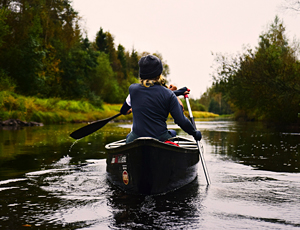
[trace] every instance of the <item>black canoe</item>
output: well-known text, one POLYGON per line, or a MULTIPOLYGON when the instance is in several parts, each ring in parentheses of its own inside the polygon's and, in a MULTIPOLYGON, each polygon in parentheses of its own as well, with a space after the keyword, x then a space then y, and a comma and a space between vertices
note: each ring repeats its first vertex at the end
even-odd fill
POLYGON ((176 137, 172 139, 172 142, 177 143, 179 147, 174 145, 161 142, 153 138, 145 138, 139 138, 127 145, 124 140, 117 141, 106 145, 107 153, 107 176, 109 181, 125 192, 131 194, 153 195, 158 194, 163 194, 177 189, 193 181, 197 175, 197 167, 199 160, 199 150, 195 141, 181 137, 176 137))

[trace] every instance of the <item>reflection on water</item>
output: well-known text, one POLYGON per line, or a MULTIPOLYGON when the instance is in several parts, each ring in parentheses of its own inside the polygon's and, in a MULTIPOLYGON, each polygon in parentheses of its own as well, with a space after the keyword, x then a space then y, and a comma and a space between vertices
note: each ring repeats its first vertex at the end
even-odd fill
POLYGON ((128 229, 136 228, 149 229, 171 229, 177 227, 175 226, 181 227, 189 224, 190 221, 197 221, 200 217, 198 208, 197 207, 200 202, 199 197, 199 187, 198 182, 196 179, 195 181, 181 190, 173 192, 168 195, 154 196, 135 196, 123 194, 117 190, 110 196, 109 205, 113 208, 118 211, 113 213, 114 223, 115 226, 121 229, 127 228, 128 229))
MULTIPOLYGON (((130 130, 131 125, 109 124, 97 132, 75 143, 69 151, 74 141, 68 137, 69 133, 82 126, 82 124, 35 127, 30 127, 20 130, 0 130, 0 229, 143 229, 295 229, 300 227, 299 214, 300 209, 299 146, 299 134, 285 130, 277 130, 255 123, 240 123, 225 121, 227 122, 197 122, 198 129, 202 131, 205 157, 212 184, 208 187, 200 164, 197 179, 186 187, 165 195, 157 196, 133 196, 122 193, 106 180, 105 144, 124 138, 130 130)), ((170 123, 170 128, 175 128, 180 135, 188 136, 175 125, 170 123)))
POLYGON ((215 152, 222 155, 227 156, 236 161, 253 167, 257 169, 267 170, 281 172, 300 172, 300 163, 299 159, 300 145, 300 133, 292 133, 285 130, 279 131, 274 128, 267 128, 261 123, 247 123, 225 122, 215 122, 215 124, 203 124, 203 134, 210 144, 215 147, 215 152), (215 126, 211 130, 209 126, 215 126))
POLYGON ((72 156, 72 163, 76 164, 83 159, 98 158, 106 158, 104 144, 123 138, 129 130, 123 129, 116 129, 112 123, 108 125, 102 130, 84 138, 78 141, 74 140, 68 135, 73 131, 83 126, 82 124, 69 124, 67 125, 55 125, 40 127, 27 127, 23 129, 13 130, 0 130, 0 180, 21 175, 29 171, 39 170, 41 168, 46 168, 54 162, 66 155, 72 156))

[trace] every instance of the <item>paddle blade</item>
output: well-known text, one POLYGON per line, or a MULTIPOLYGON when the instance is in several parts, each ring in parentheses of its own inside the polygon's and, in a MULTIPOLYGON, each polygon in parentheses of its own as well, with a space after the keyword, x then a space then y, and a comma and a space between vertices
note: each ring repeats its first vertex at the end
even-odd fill
POLYGON ((80 139, 88 135, 89 135, 98 130, 104 126, 110 121, 115 118, 121 115, 121 113, 119 113, 113 116, 114 117, 107 118, 103 120, 96 121, 75 131, 70 134, 70 138, 71 137, 74 139, 80 139))

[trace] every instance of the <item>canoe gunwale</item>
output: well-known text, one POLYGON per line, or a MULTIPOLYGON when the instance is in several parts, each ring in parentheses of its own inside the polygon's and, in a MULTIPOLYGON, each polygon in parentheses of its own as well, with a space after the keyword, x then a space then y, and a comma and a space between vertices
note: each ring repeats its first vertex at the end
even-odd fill
POLYGON ((184 152, 186 153, 191 151, 192 152, 198 152, 198 150, 197 143, 193 140, 179 136, 171 139, 169 140, 177 144, 179 144, 179 147, 175 145, 162 142, 154 138, 148 137, 144 137, 138 138, 132 142, 127 144, 126 145, 126 140, 124 139, 114 142, 108 144, 104 147, 111 153, 122 150, 127 150, 133 148, 135 148, 141 146, 147 146, 147 145, 164 149, 177 152, 184 152))

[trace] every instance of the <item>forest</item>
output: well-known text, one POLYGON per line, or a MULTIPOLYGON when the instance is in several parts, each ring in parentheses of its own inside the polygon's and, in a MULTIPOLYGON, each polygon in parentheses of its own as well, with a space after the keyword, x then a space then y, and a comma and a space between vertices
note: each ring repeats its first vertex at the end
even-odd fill
MULTIPOLYGON (((0 108, 7 111, 13 107, 12 102, 7 102, 8 95, 16 101, 19 95, 44 99, 87 101, 98 108, 102 107, 104 102, 114 104, 123 102, 127 95, 129 85, 138 81, 138 59, 148 52, 138 53, 134 48, 128 50, 120 44, 115 44, 113 35, 109 32, 103 30, 100 25, 94 41, 90 41, 84 32, 84 28, 80 28, 80 15, 72 8, 70 0, 0 0, 0 93, 0 108)), ((263 120, 288 123, 294 123, 299 121, 300 88, 299 64, 299 42, 290 42, 286 36, 284 24, 276 17, 273 23, 269 26, 269 30, 259 35, 259 45, 253 49, 246 49, 243 54, 231 55, 215 54, 215 68, 213 85, 198 99, 191 99, 192 110, 199 111, 207 111, 219 114, 234 114, 237 119, 242 118, 246 120, 263 120)), ((154 53, 163 60, 164 70, 163 74, 166 78, 170 73, 170 68, 160 53, 154 53)), ((16 107, 21 106, 14 102, 16 107)))
POLYGON ((279 123, 294 123, 299 122, 300 102, 300 73, 299 50, 299 41, 290 42, 284 33, 286 29, 282 21, 276 16, 273 22, 266 31, 259 36, 259 45, 254 49, 246 49, 243 54, 239 54, 234 56, 225 56, 219 53, 215 57, 216 64, 215 65, 216 72, 214 76, 214 92, 222 95, 222 99, 228 104, 235 113, 236 117, 242 117, 248 120, 261 120, 279 123))
MULTIPOLYGON (((143 55, 134 50, 128 51, 120 44, 116 47, 113 35, 99 27, 95 41, 91 42, 83 33, 79 26, 80 16, 71 6, 71 1, 65 0, 23 0, 17 1, 1 0, 0 21, 0 72, 1 90, 13 90, 17 93, 28 96, 35 96, 43 98, 86 99, 99 106, 103 101, 111 103, 121 103, 127 95, 129 85, 138 81, 138 59, 143 55)), ((168 67, 165 63, 165 75, 168 75, 168 67)), ((161 58, 161 54, 155 54, 161 58)))

